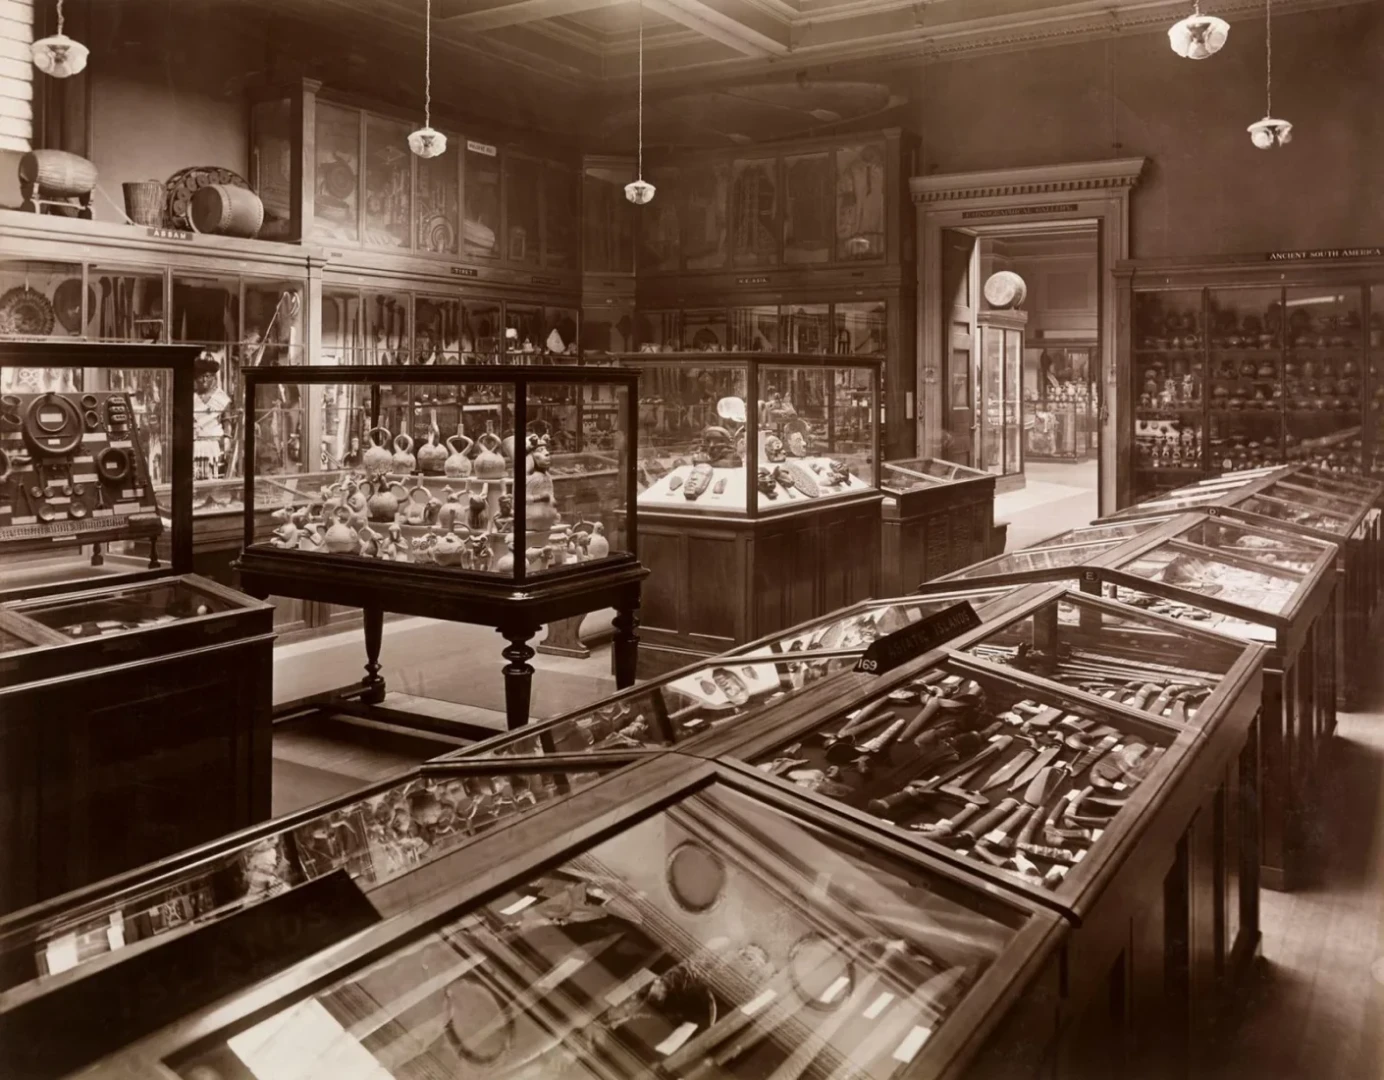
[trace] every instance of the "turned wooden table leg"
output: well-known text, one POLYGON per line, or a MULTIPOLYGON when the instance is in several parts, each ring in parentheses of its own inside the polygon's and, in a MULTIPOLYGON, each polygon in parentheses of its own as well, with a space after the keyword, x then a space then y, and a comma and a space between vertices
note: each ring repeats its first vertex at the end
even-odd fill
POLYGON ((501 629, 501 633, 510 644, 501 652, 508 662, 504 667, 507 728, 513 730, 528 724, 530 712, 533 668, 528 662, 536 653, 529 643, 537 628, 521 628, 517 629, 501 629))
POLYGON ((380 674, 382 668, 380 656, 382 646, 383 614, 381 609, 367 608, 363 610, 364 622, 364 635, 367 661, 365 667, 366 675, 361 684, 365 691, 361 698, 364 704, 380 704, 385 696, 385 681, 380 674))
POLYGON ((619 609, 613 623, 616 633, 612 649, 615 676, 617 689, 624 689, 635 683, 639 639, 637 632, 639 619, 637 607, 619 609))

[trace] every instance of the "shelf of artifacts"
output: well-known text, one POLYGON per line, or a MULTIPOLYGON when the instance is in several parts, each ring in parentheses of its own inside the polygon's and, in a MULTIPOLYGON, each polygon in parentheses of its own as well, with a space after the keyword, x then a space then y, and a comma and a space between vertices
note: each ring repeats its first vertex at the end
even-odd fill
POLYGON ((23 344, 0 342, 0 601, 0 714, 3 718, 4 866, 0 871, 0 907, 8 910, 72 889, 269 816, 270 806, 270 728, 271 608, 192 572, 192 388, 195 348, 124 344, 23 344), (165 518, 157 501, 149 447, 154 432, 163 434, 172 505, 165 518), (41 385, 25 376, 42 371, 41 385))
MULTIPOLYGON (((447 365, 422 370, 379 367, 316 367, 291 374, 258 370, 247 375, 247 395, 257 408, 283 401, 286 416, 302 417, 301 439, 341 465, 331 482, 274 512, 281 524, 268 539, 256 538, 254 514, 247 512, 239 574, 250 592, 362 608, 366 621, 366 678, 346 696, 375 716, 387 705, 379 658, 384 611, 493 625, 506 637, 506 712, 510 724, 527 723, 532 673, 530 640, 543 624, 612 606, 617 612, 614 657, 619 684, 633 677, 634 622, 644 570, 635 557, 636 516, 632 511, 635 374, 599 367, 447 365), (613 417, 607 428, 589 436, 580 424, 580 410, 613 417)), ((246 487, 260 479, 252 465, 246 487)))
POLYGON ((637 502, 641 518, 641 557, 654 573, 644 595, 640 671, 654 675, 877 593, 880 523, 877 432, 879 361, 866 358, 770 354, 637 353, 614 357, 620 365, 639 372, 637 502))
POLYGON ((1379 369, 1384 348, 1384 311, 1377 302, 1381 287, 1364 283, 1384 277, 1384 266, 1373 263, 1219 263, 1195 264, 1161 261, 1123 263, 1116 271, 1123 301, 1131 312, 1129 336, 1122 344, 1121 383, 1129 388, 1131 471, 1121 479, 1121 505, 1215 474, 1283 463, 1311 463, 1334 473, 1369 472, 1376 457, 1376 427, 1384 392, 1379 369))

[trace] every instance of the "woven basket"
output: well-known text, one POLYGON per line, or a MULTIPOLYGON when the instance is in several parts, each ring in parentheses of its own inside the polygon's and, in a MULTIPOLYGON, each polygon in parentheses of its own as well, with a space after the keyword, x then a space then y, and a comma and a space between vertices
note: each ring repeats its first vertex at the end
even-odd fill
POLYGON ((163 182, 154 180, 138 182, 127 182, 122 185, 127 216, 137 225, 146 226, 158 226, 162 224, 166 197, 166 188, 163 182))

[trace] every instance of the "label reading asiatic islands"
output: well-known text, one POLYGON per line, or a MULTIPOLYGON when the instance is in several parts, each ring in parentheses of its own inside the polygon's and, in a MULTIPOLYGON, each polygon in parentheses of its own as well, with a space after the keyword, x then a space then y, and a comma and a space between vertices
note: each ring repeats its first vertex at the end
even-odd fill
POLYGON ((970 603, 963 601, 872 642, 855 665, 854 671, 878 675, 883 674, 935 648, 958 635, 981 626, 981 620, 970 603))
POLYGON ((1266 254, 1266 262, 1286 262, 1316 260, 1358 259, 1384 257, 1384 246, 1317 249, 1296 251, 1270 252, 1266 254))

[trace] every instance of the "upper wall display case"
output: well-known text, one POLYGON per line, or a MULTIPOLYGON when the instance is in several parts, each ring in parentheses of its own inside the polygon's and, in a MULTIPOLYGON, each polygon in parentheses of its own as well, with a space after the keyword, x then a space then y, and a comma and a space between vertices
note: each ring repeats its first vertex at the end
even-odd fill
POLYGON ((640 372, 638 499, 641 509, 672 514, 705 514, 751 518, 824 504, 840 499, 879 491, 877 416, 879 364, 866 359, 759 353, 719 357, 691 354, 638 354, 619 356, 620 363, 640 372))
POLYGON ((389 264, 390 256, 417 256, 443 262, 489 265, 523 273, 575 275, 579 269, 578 211, 582 185, 576 159, 562 160, 501 143, 483 133, 446 130, 448 149, 438 158, 422 159, 408 151, 409 122, 319 96, 320 83, 303 79, 295 84, 258 90, 251 108, 251 182, 265 204, 267 238, 310 241, 331 249, 347 248, 371 252, 389 264))
POLYGON ((1329 253, 1296 253, 1293 258, 1246 262, 1131 262, 1116 269, 1128 330, 1121 342, 1122 393, 1129 397, 1128 421, 1121 432, 1121 461, 1130 462, 1119 482, 1120 506, 1222 471, 1307 461, 1333 471, 1368 471, 1374 468, 1384 399, 1384 308, 1379 303, 1384 266, 1378 259, 1331 259, 1329 253))

